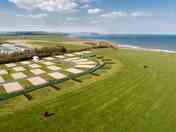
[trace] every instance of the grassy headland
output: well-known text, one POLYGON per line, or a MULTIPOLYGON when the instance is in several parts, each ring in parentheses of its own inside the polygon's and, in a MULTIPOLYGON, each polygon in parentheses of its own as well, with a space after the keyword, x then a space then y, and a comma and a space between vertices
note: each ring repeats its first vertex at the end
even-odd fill
MULTIPOLYGON (((104 58, 108 58, 112 63, 108 64, 102 69, 96 72, 100 76, 94 75, 87 75, 78 79, 82 81, 81 83, 71 80, 58 85, 62 90, 57 91, 50 87, 49 87, 35 91, 29 94, 33 99, 29 101, 23 96, 19 96, 6 101, 0 102, 1 107, 0 110, 0 130, 7 132, 16 131, 21 132, 28 131, 33 132, 40 131, 47 132, 51 131, 56 132, 86 132, 84 131, 93 132, 109 132, 123 131, 134 132, 138 131, 147 132, 155 132, 176 131, 174 122, 176 118, 175 113, 176 109, 175 104, 176 97, 175 95, 176 89, 174 88, 176 84, 176 73, 175 69, 176 65, 176 55, 174 54, 151 52, 120 49, 119 50, 110 48, 106 49, 97 49, 92 51, 98 56, 104 56, 104 58), (48 111, 55 114, 47 119, 43 119, 43 112, 48 111)), ((40 36, 32 37, 28 36, 28 37, 19 38, 15 37, 6 37, 1 39, 1 41, 22 41, 34 47, 57 46, 57 45, 66 47, 66 49, 72 50, 92 47, 89 45, 85 45, 76 41, 64 41, 62 36, 58 37, 59 36, 40 36)))
POLYGON ((112 60, 113 64, 108 64, 105 68, 100 70, 96 73, 101 76, 96 76, 90 75, 79 78, 83 83, 79 83, 74 81, 68 81, 58 86, 62 89, 60 91, 56 91, 49 87, 30 93, 34 100, 28 101, 25 97, 21 96, 17 97, 4 102, 0 102, 1 107, 0 114, 0 130, 8 132, 13 131, 23 132, 28 131, 32 132, 41 131, 46 132, 50 131, 57 132, 86 132, 84 131, 93 132, 106 132, 108 131, 113 132, 120 131, 137 132, 135 131, 151 132, 158 131, 156 132, 175 131, 175 122, 176 117, 175 113, 176 109, 175 105, 176 95, 175 97, 176 88, 175 90, 176 80, 176 55, 172 54, 173 55, 162 53, 151 52, 128 50, 122 50, 124 49, 117 50, 108 48, 110 49, 98 49, 93 51, 99 56, 104 56, 104 57, 112 60), (54 113, 54 115, 46 119, 43 118, 42 114, 45 110, 54 113))

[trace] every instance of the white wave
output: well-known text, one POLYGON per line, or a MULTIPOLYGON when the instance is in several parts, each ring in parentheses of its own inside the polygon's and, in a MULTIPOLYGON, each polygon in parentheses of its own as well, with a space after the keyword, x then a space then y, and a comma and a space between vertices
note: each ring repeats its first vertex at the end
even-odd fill
POLYGON ((138 46, 128 45, 122 44, 118 44, 119 49, 120 48, 133 49, 138 50, 151 51, 159 52, 170 53, 176 53, 176 51, 168 50, 161 49, 147 48, 143 48, 138 46))

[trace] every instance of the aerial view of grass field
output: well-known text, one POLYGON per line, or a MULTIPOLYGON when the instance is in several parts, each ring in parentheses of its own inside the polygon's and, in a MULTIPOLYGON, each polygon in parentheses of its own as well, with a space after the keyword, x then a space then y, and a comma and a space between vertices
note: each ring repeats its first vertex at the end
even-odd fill
POLYGON ((132 1, 112 0, 107 1, 103 0, 1 0, 0 3, 0 102, 0 132, 176 132, 176 87, 176 43, 175 6, 176 2, 172 0, 165 1, 139 0, 132 1))
POLYGON ((90 73, 83 76, 77 77, 77 80, 69 80, 65 82, 57 84, 54 84, 54 86, 60 89, 59 91, 52 87, 53 85, 42 88, 27 94, 32 98, 30 100, 23 95, 19 96, 0 102, 1 106, 0 115, 1 124, 0 126, 1 130, 6 131, 71 131, 117 131, 115 130, 124 131, 163 131, 174 130, 175 110, 174 103, 175 105, 175 82, 176 74, 174 69, 176 64, 175 55, 166 53, 142 51, 126 49, 102 48, 91 50, 91 54, 95 54, 98 58, 102 58, 106 65, 98 70, 93 74, 90 73), (46 111, 51 112, 52 116, 45 119, 42 114, 46 111), (18 121, 22 121, 19 124, 18 121))

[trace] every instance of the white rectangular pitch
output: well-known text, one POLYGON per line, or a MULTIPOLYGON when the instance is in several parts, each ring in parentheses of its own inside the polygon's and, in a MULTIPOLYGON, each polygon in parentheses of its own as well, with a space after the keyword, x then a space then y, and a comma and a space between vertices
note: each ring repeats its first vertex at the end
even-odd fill
POLYGON ((66 58, 64 55, 58 55, 54 57, 62 59, 66 58))
POLYGON ((11 67, 15 67, 17 65, 14 63, 8 63, 10 64, 6 64, 5 63, 6 67, 11 68, 11 67))
POLYGON ((47 61, 44 61, 40 63, 42 63, 42 64, 50 66, 48 65, 54 65, 55 63, 47 61))
POLYGON ((16 72, 18 73, 13 73, 10 75, 14 78, 12 79, 19 79, 26 78, 28 76, 26 75, 22 72, 16 72))
POLYGON ((74 68, 70 68, 65 70, 71 73, 78 74, 83 72, 83 70, 78 69, 74 68))
POLYGON ((15 72, 25 71, 26 69, 25 68, 21 66, 16 66, 18 67, 14 67, 13 70, 17 71, 15 72))
POLYGON ((32 84, 36 86, 39 85, 46 84, 48 82, 46 80, 39 76, 37 77, 32 77, 28 79, 27 80, 32 84))
POLYGON ((81 58, 76 57, 74 58, 70 58, 64 59, 64 61, 68 61, 79 60, 81 58))
POLYGON ((79 68, 94 68, 96 66, 94 65, 77 65, 74 67, 79 68))
POLYGON ((73 54, 77 55, 81 55, 83 53, 79 52, 76 52, 73 54))
POLYGON ((6 82, 5 81, 3 78, 3 77, 0 76, 0 83, 6 82))
POLYGON ((41 66, 37 64, 33 64, 29 65, 31 68, 40 68, 41 66))
POLYGON ((88 54, 92 53, 92 51, 82 51, 82 53, 88 54))
POLYGON ((85 62, 89 60, 87 59, 80 59, 79 60, 75 60, 71 61, 76 63, 79 62, 85 62))
POLYGON ((11 93, 23 90, 24 88, 17 82, 9 82, 11 83, 6 83, 2 85, 6 91, 7 93, 11 93))
POLYGON ((96 63, 92 61, 88 61, 86 62, 78 62, 75 64, 84 65, 95 65, 96 63))
POLYGON ((64 74, 58 72, 55 72, 47 74, 55 79, 62 79, 66 77, 64 74))
POLYGON ((35 75, 39 75, 44 73, 46 72, 40 69, 31 69, 33 70, 29 70, 35 75))
POLYGON ((72 57, 76 56, 73 54, 65 54, 65 56, 72 57))
POLYGON ((21 61, 23 62, 19 62, 23 65, 28 65, 32 63, 29 61, 21 61))
POLYGON ((7 70, 3 69, 1 70, 0 71, 0 75, 3 75, 8 74, 7 70))
POLYGON ((51 57, 46 57, 42 59, 49 60, 55 60, 55 58, 51 57))
POLYGON ((57 66, 53 65, 52 66, 48 66, 47 68, 54 71, 60 70, 61 68, 57 66))

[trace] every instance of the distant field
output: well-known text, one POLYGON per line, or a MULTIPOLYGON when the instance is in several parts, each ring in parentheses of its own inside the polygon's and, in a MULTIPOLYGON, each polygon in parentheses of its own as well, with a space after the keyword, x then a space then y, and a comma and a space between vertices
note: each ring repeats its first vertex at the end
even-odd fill
POLYGON ((67 49, 70 50, 71 49, 72 50, 85 48, 92 47, 88 45, 83 44, 85 45, 81 44, 83 43, 73 42, 65 42, 67 41, 59 42, 60 41, 57 42, 53 41, 55 42, 51 41, 47 41, 35 40, 28 40, 27 42, 33 46, 36 47, 41 47, 48 46, 46 47, 51 46, 63 46, 67 49))
POLYGON ((64 40, 64 36, 62 35, 0 35, 0 40, 7 40, 22 39, 26 39, 30 40, 28 39, 33 40, 40 40, 45 41, 43 40, 52 41, 63 41, 64 40))
POLYGON ((175 113, 176 109, 175 102, 176 104, 176 69, 175 71, 176 63, 176 55, 172 55, 159 53, 139 51, 127 50, 100 49, 93 52, 100 56, 102 55, 106 58, 112 59, 113 64, 108 64, 105 68, 100 70, 96 73, 101 76, 89 75, 79 78, 82 82, 69 81, 60 85, 61 90, 57 91, 51 88, 40 89, 31 93, 31 97, 35 98, 31 101, 27 101, 26 97, 20 96, 4 102, 0 102, 0 130, 6 132, 16 131, 21 132, 27 131, 32 132, 42 131, 43 132, 123 132, 161 132, 176 131, 175 123, 176 117, 175 113), (55 114, 47 119, 43 119, 42 114, 45 111, 53 112, 55 114))
POLYGON ((46 46, 48 47, 53 46, 64 46, 66 49, 71 50, 75 50, 85 48, 92 47, 89 45, 84 44, 83 46, 82 42, 76 41, 68 41, 67 38, 66 38, 62 35, 35 35, 19 36, 2 36, 1 34, 0 39, 0 43, 7 42, 26 43, 25 44, 29 45, 34 48, 38 48, 46 46))

